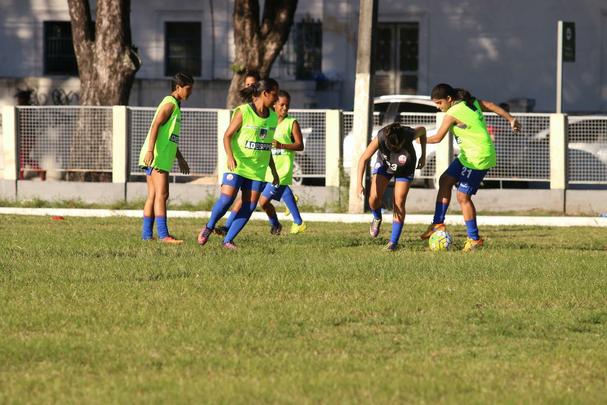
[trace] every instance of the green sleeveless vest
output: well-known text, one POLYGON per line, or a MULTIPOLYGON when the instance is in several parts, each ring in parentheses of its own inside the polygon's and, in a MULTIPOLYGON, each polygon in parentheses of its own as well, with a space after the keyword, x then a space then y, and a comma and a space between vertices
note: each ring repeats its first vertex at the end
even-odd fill
MULTIPOLYGON (((284 149, 273 149, 272 150, 273 159, 280 179, 280 185, 292 185, 293 170, 293 166, 295 155, 295 151, 284 149)), ((277 141, 282 144, 293 144, 292 129, 293 125, 296 119, 287 115, 277 126, 274 138, 277 141)), ((266 175, 266 182, 273 182, 273 177, 270 169, 268 168, 266 175)))
POLYGON ((456 123, 452 128, 455 137, 460 149, 458 158, 465 167, 477 170, 488 170, 496 165, 496 150, 486 126, 484 116, 479 102, 475 99, 474 103, 478 111, 471 110, 463 101, 450 107, 446 113, 464 124, 460 126, 456 123))
MULTIPOLYGON (((167 96, 160 103, 154 115, 155 120, 161 108, 168 103, 173 104, 174 108, 172 113, 168 120, 164 124, 159 127, 156 142, 154 148, 154 159, 150 167, 167 172, 171 171, 175 159, 178 146, 181 121, 181 112, 179 104, 173 96, 167 96)), ((148 148, 150 134, 148 130, 148 134, 141 150, 139 158, 139 166, 145 167, 144 158, 148 148)))
POLYGON ((236 108, 242 114, 242 124, 240 128, 232 138, 231 143, 232 151, 237 164, 236 168, 233 172, 245 178, 252 180, 265 181, 266 171, 268 167, 271 154, 271 146, 276 128, 277 124, 277 116, 274 110, 270 109, 269 114, 267 118, 260 118, 249 104, 243 104, 236 108))

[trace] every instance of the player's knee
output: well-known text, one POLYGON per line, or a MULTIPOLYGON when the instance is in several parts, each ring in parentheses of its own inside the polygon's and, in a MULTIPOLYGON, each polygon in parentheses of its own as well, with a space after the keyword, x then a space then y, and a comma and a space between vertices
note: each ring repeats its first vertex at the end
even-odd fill
POLYGON ((457 195, 457 200, 460 205, 465 205, 470 203, 471 201, 471 196, 467 194, 460 192, 458 192, 457 195))

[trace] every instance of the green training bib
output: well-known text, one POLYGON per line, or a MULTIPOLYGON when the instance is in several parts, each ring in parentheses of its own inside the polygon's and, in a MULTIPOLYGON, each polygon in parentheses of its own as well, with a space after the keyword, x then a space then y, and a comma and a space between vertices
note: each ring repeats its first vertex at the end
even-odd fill
MULTIPOLYGON (((154 117, 155 120, 161 108, 168 103, 174 104, 173 112, 167 121, 159 127, 155 145, 154 146, 154 159, 151 165, 153 168, 168 172, 172 169, 178 148, 181 119, 181 111, 178 101, 172 96, 167 96, 161 102, 157 108, 154 117)), ((149 130, 139 156, 139 167, 145 167, 144 158, 148 148, 150 133, 149 130)))
POLYGON ((469 168, 477 170, 488 170, 496 165, 496 153, 494 145, 487 129, 483 113, 478 100, 474 100, 474 104, 478 111, 471 110, 464 102, 459 102, 449 108, 446 113, 463 124, 455 124, 452 128, 455 137, 460 149, 458 158, 463 165, 469 168))
MULTIPOLYGON (((291 185, 292 183, 294 158, 295 156, 295 151, 284 149, 277 149, 273 148, 272 151, 273 158, 280 181, 279 185, 291 185)), ((296 119, 287 115, 280 123, 278 123, 274 137, 275 140, 282 144, 293 144, 292 129, 293 125, 296 119)), ((270 168, 268 167, 266 175, 266 182, 273 182, 273 177, 270 168)))

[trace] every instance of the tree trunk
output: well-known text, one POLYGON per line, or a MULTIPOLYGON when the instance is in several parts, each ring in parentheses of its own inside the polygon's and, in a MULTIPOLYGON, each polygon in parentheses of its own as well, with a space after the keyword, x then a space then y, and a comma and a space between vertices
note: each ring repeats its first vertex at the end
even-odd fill
POLYGON ((273 63, 287 40, 293 21, 294 14, 297 7, 297 0, 265 0, 263 15, 260 26, 259 15, 259 0, 235 0, 233 18, 235 50, 235 61, 233 65, 234 74, 229 89, 227 101, 227 108, 233 108, 242 102, 237 91, 243 86, 244 73, 248 70, 257 70, 262 78, 269 77, 273 63))
MULTIPOLYGON (((141 64, 140 60, 131 44, 130 15, 130 0, 97 0, 95 25, 92 20, 89 0, 67 0, 71 19, 73 41, 81 84, 80 104, 88 106, 127 105, 135 75, 141 64)), ((94 170, 106 165, 111 156, 111 137, 108 145, 107 134, 99 134, 99 112, 82 109, 79 114, 77 128, 71 143, 70 166, 80 170, 68 175, 68 179, 83 181, 111 181, 111 175, 94 170), (82 167, 82 156, 86 156, 88 167, 82 167)))

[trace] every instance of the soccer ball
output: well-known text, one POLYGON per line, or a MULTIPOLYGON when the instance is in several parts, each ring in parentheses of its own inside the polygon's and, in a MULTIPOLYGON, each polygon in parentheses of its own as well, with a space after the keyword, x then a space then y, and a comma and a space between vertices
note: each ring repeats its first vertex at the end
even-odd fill
POLYGON ((452 239, 450 234, 445 231, 440 230, 435 232, 430 236, 429 241, 429 247, 431 251, 445 251, 449 250, 452 244, 452 239))

